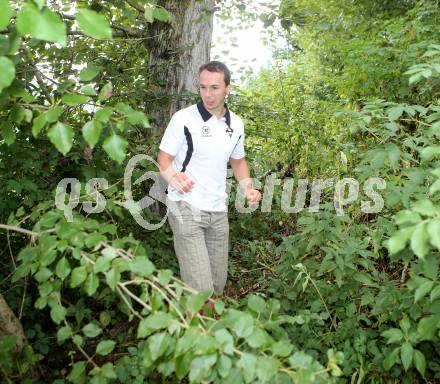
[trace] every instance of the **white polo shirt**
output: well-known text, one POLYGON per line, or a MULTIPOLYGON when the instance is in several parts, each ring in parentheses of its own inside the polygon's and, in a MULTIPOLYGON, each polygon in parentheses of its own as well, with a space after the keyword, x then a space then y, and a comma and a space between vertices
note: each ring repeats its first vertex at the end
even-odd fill
POLYGON ((227 197, 226 188, 227 164, 230 158, 239 159, 245 157, 244 146, 244 126, 242 121, 237 115, 230 111, 226 105, 226 112, 224 117, 219 119, 208 111, 201 102, 174 113, 166 129, 159 148, 163 151, 175 157, 172 165, 177 172, 184 172, 194 182, 193 189, 187 193, 180 193, 169 185, 168 190, 168 198, 173 201, 183 200, 199 209, 207 211, 226 211, 226 201, 227 197))

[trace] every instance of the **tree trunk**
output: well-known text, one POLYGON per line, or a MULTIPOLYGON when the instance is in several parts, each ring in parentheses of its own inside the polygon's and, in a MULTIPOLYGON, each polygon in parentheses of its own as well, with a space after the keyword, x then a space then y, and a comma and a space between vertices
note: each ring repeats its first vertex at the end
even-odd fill
POLYGON ((21 351, 26 342, 26 340, 22 326, 18 318, 14 314, 10 308, 7 304, 1 293, 0 296, 0 337, 5 336, 12 335, 16 336, 16 345, 14 351, 17 352, 21 351))
POLYGON ((150 53, 149 64, 153 75, 152 79, 158 80, 158 84, 161 89, 160 94, 164 97, 162 105, 154 111, 150 112, 153 116, 155 121, 155 133, 162 133, 171 115, 180 109, 187 106, 194 101, 194 93, 198 93, 198 70, 199 66, 209 61, 213 26, 213 16, 215 0, 161 0, 157 3, 172 13, 173 19, 171 23, 153 23, 151 35, 156 37, 147 41, 147 47, 150 53))

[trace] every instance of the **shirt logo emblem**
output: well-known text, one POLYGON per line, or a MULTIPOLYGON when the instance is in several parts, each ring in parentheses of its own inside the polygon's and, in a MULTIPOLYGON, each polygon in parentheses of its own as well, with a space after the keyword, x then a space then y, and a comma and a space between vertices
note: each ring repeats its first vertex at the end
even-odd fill
POLYGON ((225 131, 227 133, 228 133, 230 138, 231 138, 234 131, 230 126, 228 126, 225 131))
POLYGON ((202 137, 212 137, 211 130, 209 126, 203 126, 202 129, 202 137))

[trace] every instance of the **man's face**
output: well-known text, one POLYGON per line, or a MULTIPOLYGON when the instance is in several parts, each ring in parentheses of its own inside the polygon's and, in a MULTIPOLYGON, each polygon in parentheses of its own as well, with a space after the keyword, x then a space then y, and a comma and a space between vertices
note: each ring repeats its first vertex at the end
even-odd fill
POLYGON ((211 72, 207 70, 203 70, 200 74, 199 78, 200 84, 200 93, 201 97, 206 109, 213 112, 218 111, 223 107, 226 95, 230 92, 230 85, 226 86, 224 79, 224 72, 211 72))

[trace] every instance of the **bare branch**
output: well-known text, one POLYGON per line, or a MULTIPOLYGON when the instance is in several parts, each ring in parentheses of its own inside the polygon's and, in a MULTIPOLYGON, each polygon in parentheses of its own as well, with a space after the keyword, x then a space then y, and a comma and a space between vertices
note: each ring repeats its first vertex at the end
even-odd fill
POLYGON ((144 13, 145 11, 143 7, 138 4, 134 1, 130 0, 126 0, 127 5, 128 4, 135 9, 141 13, 144 13))
POLYGON ((24 229, 19 227, 11 226, 3 224, 0 224, 0 228, 13 231, 18 232, 35 237, 36 236, 40 235, 40 233, 35 232, 24 229))
POLYGON ((112 28, 120 30, 126 33, 126 35, 130 36, 139 37, 144 37, 146 33, 142 30, 134 28, 119 25, 111 24, 112 28))

